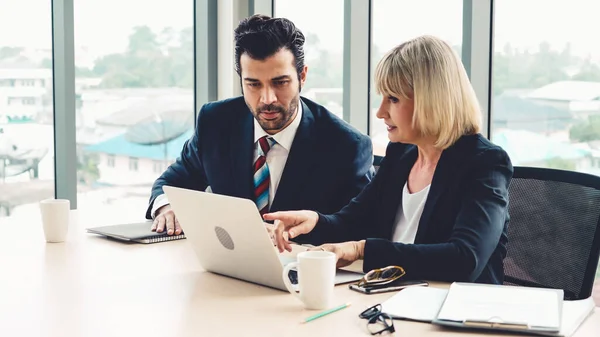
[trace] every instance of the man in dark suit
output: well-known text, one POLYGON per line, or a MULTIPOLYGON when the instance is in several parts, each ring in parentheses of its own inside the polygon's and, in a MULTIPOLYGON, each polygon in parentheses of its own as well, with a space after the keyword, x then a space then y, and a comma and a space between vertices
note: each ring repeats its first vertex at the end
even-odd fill
MULTIPOLYGON (((151 228, 159 233, 165 230, 170 234, 180 234, 182 230, 161 188, 166 185, 199 190, 254 200, 261 214, 268 211, 308 209, 326 213, 337 211, 359 193, 370 180, 372 172, 372 144, 369 138, 362 134, 318 104, 299 95, 308 74, 304 62, 304 36, 289 20, 256 15, 240 22, 235 32, 235 67, 241 79, 243 96, 206 104, 200 110, 194 135, 184 144, 180 157, 154 183, 146 218, 155 218, 151 228)), ((297 240, 310 243, 316 241, 309 234, 297 240)))

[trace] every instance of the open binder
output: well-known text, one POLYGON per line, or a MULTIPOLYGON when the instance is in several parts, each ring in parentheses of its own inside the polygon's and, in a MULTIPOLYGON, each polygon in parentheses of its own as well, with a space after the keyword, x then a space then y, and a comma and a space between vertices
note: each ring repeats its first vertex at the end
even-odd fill
POLYGON ((459 283, 452 283, 442 306, 436 317, 432 322, 434 324, 458 327, 476 328, 509 331, 521 331, 547 333, 558 333, 561 328, 563 299, 564 294, 563 290, 557 289, 533 288, 526 287, 459 283))
POLYGON ((511 286, 475 284, 471 283, 453 283, 447 290, 433 287, 413 287, 404 289, 382 303, 382 310, 393 318, 419 321, 444 326, 459 328, 510 331, 538 335, 565 337, 571 336, 589 315, 594 311, 595 305, 592 298, 572 301, 563 301, 563 290, 511 286))

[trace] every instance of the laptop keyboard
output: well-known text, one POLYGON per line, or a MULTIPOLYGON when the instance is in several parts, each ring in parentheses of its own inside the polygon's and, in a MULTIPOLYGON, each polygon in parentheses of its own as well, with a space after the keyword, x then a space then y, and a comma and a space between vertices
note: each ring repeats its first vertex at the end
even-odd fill
MULTIPOLYGON (((298 284, 297 270, 290 270, 288 274, 288 276, 292 284, 294 285, 298 284)), ((296 261, 296 259, 292 257, 284 256, 279 256, 279 258, 283 266, 284 266, 291 262, 296 261)))
MULTIPOLYGON (((341 270, 336 270, 336 284, 340 283, 344 283, 353 282, 359 280, 362 276, 362 274, 349 271, 341 270)), ((289 271, 288 275, 290 282, 294 285, 298 285, 298 275, 297 270, 293 269, 289 271)), ((283 265, 287 264, 291 261, 295 261, 295 259, 286 257, 279 257, 283 265)))
POLYGON ((291 283, 295 285, 295 284, 299 284, 298 283, 297 271, 295 270, 290 270, 289 274, 288 272, 288 276, 289 278, 291 283))
POLYGON ((284 266, 292 262, 296 261, 296 258, 287 256, 279 256, 280 261, 282 264, 284 266))

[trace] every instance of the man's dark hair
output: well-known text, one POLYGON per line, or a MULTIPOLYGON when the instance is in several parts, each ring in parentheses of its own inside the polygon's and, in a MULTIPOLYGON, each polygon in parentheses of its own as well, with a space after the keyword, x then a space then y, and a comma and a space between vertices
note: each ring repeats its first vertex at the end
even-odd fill
POLYGON ((241 76, 241 72, 240 59, 242 54, 247 53, 252 59, 259 60, 263 60, 273 55, 283 48, 290 50, 294 57, 294 65, 299 77, 304 67, 304 51, 303 47, 305 40, 303 33, 289 20, 284 18, 272 18, 266 15, 256 14, 241 21, 235 31, 235 68, 237 73, 241 76))

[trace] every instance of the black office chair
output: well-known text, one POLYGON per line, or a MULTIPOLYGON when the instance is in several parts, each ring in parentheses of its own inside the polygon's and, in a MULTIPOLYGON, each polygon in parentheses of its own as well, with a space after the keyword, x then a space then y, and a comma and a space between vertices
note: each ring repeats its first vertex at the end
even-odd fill
POLYGON ((576 172, 542 168, 514 167, 514 174, 509 190, 509 207, 510 221, 508 227, 508 243, 507 256, 504 262, 505 284, 560 289, 564 289, 564 298, 568 300, 582 299, 591 296, 600 250, 600 177, 576 172))

